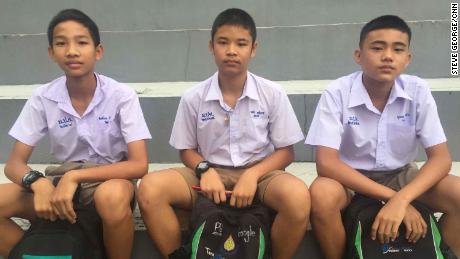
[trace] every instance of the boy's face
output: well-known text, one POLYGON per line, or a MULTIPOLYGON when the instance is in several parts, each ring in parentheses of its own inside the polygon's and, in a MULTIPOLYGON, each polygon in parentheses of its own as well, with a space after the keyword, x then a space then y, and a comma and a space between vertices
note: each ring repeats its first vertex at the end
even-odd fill
POLYGON ((79 78, 93 73, 96 61, 101 59, 103 54, 103 49, 101 45, 95 46, 89 31, 85 26, 75 21, 70 20, 58 24, 53 31, 53 35, 52 46, 48 49, 50 57, 58 64, 68 77, 72 77, 79 78))
POLYGON ((251 59, 255 56, 257 44, 251 37, 249 30, 237 25, 222 25, 216 32, 213 39, 210 40, 209 46, 210 50, 214 56, 215 62, 218 67, 219 73, 234 76, 247 72, 248 65, 251 59))
POLYGON ((361 47, 355 51, 355 60, 357 64, 361 65, 364 75, 369 78, 378 82, 385 83, 392 83, 396 77, 400 75, 411 61, 411 54, 409 51, 409 39, 407 34, 395 29, 380 29, 369 32, 361 47))

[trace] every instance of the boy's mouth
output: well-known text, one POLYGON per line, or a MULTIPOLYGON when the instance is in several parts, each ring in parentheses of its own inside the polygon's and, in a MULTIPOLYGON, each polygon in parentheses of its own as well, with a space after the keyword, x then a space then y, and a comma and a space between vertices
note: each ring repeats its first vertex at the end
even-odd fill
POLYGON ((241 62, 234 60, 224 60, 225 65, 226 64, 233 65, 239 64, 241 62))
POLYGON ((378 69, 385 72, 391 72, 396 69, 392 66, 386 65, 382 65, 384 66, 379 66, 378 69))
POLYGON ((65 62, 65 65, 69 67, 70 68, 78 68, 83 64, 82 62, 74 61, 68 61, 70 62, 65 62))

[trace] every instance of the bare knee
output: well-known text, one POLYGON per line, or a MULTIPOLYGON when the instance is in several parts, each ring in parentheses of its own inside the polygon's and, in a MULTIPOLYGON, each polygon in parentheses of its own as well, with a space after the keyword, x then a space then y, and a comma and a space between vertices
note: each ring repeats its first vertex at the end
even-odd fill
POLYGON ((168 182, 167 178, 163 175, 159 173, 150 173, 143 177, 140 183, 138 192, 136 197, 140 207, 145 208, 151 207, 160 202, 168 202, 166 198, 167 194, 167 187, 171 188, 170 187, 171 184, 168 182))
POLYGON ((115 223, 123 221, 132 216, 132 213, 130 205, 133 194, 134 188, 130 182, 126 180, 109 180, 98 187, 94 195, 94 199, 96 206, 98 212, 104 222, 109 223, 115 223))
POLYGON ((22 187, 18 185, 11 183, 6 184, 0 184, 0 218, 7 219, 14 216, 29 219, 35 218, 35 214, 33 200, 33 194, 28 193, 23 191, 22 187))
POLYGON ((276 179, 267 187, 267 193, 265 196, 265 200, 266 204, 276 210, 279 215, 286 215, 291 221, 299 223, 306 222, 308 221, 310 210, 310 195, 307 186, 301 181, 295 178, 282 181, 274 182, 276 179))
POLYGON ((312 206, 311 210, 312 216, 318 216, 318 218, 322 218, 328 215, 339 213, 341 209, 345 206, 347 198, 346 192, 344 188, 341 184, 334 180, 326 178, 321 177, 314 180, 310 188, 311 202, 312 206))

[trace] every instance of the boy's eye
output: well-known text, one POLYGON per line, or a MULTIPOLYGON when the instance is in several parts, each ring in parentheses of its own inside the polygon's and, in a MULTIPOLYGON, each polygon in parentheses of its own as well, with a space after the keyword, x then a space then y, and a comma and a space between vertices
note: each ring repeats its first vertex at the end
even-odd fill
POLYGON ((89 43, 86 41, 79 41, 79 44, 82 45, 86 45, 89 43))
POLYGON ((57 46, 61 46, 65 45, 65 42, 55 42, 56 47, 57 46))
POLYGON ((377 51, 382 50, 382 48, 381 47, 373 46, 375 47, 371 47, 371 49, 377 51))

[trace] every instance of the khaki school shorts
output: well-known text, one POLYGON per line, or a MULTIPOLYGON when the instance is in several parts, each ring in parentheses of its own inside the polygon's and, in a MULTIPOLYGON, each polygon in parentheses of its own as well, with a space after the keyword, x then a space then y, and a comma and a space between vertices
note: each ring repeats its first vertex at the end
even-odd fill
MULTIPOLYGON (((238 169, 218 168, 214 168, 219 175, 224 185, 226 190, 233 190, 233 188, 237 182, 240 176, 244 173, 246 169, 238 169)), ((269 183, 276 177, 282 174, 284 174, 287 172, 280 170, 277 170, 264 174, 258 181, 257 189, 256 193, 255 198, 264 203, 264 197, 266 189, 269 183)), ((192 169, 185 167, 179 168, 172 168, 172 170, 177 171, 185 180, 187 182, 192 199, 193 206, 197 198, 197 191, 193 190, 191 186, 200 184, 198 179, 192 169)))
MULTIPOLYGON (((48 166, 45 170, 45 176, 52 181, 57 177, 61 177, 67 172, 71 170, 85 169, 88 168, 100 166, 101 164, 92 163, 88 162, 66 162, 61 165, 57 166, 48 166)), ((94 193, 96 189, 103 181, 98 181, 100 182, 80 183, 81 187, 80 195, 79 200, 80 204, 85 205, 94 205, 94 193)), ((131 203, 131 208, 133 209, 135 205, 135 196, 134 194, 131 203)), ((137 179, 133 179, 135 180, 131 180, 136 190, 137 179)))
POLYGON ((403 167, 394 170, 388 171, 375 171, 357 170, 372 180, 378 183, 397 191, 401 190, 405 186, 411 182, 416 176, 419 170, 415 162, 413 162, 408 164, 403 167))
MULTIPOLYGON (((401 190, 405 186, 414 179, 417 174, 419 170, 415 162, 412 162, 400 168, 394 170, 382 171, 370 171, 358 169, 356 170, 358 171, 372 180, 378 183, 397 191, 401 190)), ((347 192, 347 198, 351 199, 355 195, 355 191, 349 188, 345 188, 347 192)))

